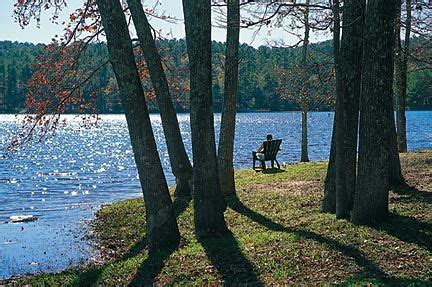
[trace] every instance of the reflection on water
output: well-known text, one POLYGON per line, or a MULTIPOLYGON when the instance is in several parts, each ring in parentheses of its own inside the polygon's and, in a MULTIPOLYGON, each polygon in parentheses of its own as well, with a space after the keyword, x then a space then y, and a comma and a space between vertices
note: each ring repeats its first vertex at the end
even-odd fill
MULTIPOLYGON (((0 224, 0 279, 19 274, 51 270, 59 270, 86 260, 94 254, 94 250, 83 239, 85 222, 90 219, 101 204, 142 195, 135 167, 124 116, 118 115, 104 115, 99 127, 88 130, 80 128, 79 120, 75 120, 73 116, 67 116, 69 125, 59 130, 56 137, 43 144, 33 145, 13 156, 4 158, 0 153, 0 223, 6 222, 14 215, 32 215, 40 220, 28 223, 0 224)), ((247 167, 251 166, 250 151, 257 148, 267 133, 272 133, 274 137, 283 139, 279 158, 281 163, 298 161, 300 157, 300 113, 249 113, 238 115, 236 131, 235 160, 235 168, 247 167)), ((328 157, 333 113, 311 113, 309 119, 309 149, 311 161, 323 160, 328 157)), ((408 112, 408 141, 410 149, 432 147, 432 112, 408 112)), ((175 180, 170 172, 168 154, 165 146, 160 117, 156 114, 151 117, 162 163, 166 172, 168 182, 172 184, 175 180)), ((18 127, 14 116, 0 116, 0 142, 3 146, 8 143, 10 134, 18 127)), ((188 115, 179 115, 181 130, 188 153, 191 154, 191 144, 188 115)), ((219 130, 220 116, 215 115, 216 129, 219 130)))

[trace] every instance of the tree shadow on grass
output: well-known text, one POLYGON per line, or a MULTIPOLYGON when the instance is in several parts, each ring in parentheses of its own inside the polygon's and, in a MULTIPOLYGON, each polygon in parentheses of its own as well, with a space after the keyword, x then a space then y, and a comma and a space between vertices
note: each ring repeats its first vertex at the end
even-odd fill
POLYGON ((100 277, 103 270, 103 268, 96 268, 92 267, 79 275, 77 279, 73 282, 72 282, 71 286, 78 286, 82 287, 87 286, 96 286, 97 283, 100 277))
MULTIPOLYGON (((229 232, 223 236, 216 238, 201 239, 200 241, 209 259, 220 273, 225 284, 230 285, 246 284, 256 286, 262 286, 263 284, 257 276, 252 265, 242 253, 234 236, 229 232)), ((155 283, 155 279, 163 269, 165 260, 176 250, 166 250, 154 254, 150 254, 148 258, 142 263, 135 277, 128 286, 150 286, 155 283)), ((176 216, 180 215, 190 205, 191 197, 184 197, 182 198, 176 198, 173 204, 175 210, 176 216)))
MULTIPOLYGON (((287 227, 277 223, 244 205, 237 196, 230 196, 227 200, 229 206, 235 211, 266 227, 271 230, 275 231, 292 233, 304 238, 310 239, 320 243, 325 244, 347 256, 353 258, 355 262, 358 266, 362 267, 363 271, 358 275, 350 279, 341 286, 354 285, 367 285, 366 282, 361 283, 365 278, 372 279, 376 279, 392 286, 405 286, 411 284, 418 286, 430 286, 431 281, 427 280, 392 277, 387 275, 377 264, 370 260, 360 251, 355 247, 343 244, 333 239, 327 238, 319 234, 305 230, 298 229, 287 227), (360 284, 350 284, 356 282, 360 284)), ((413 218, 394 214, 391 214, 389 221, 371 227, 382 230, 393 236, 398 238, 403 241, 416 244, 424 247, 430 252, 432 252, 432 224, 419 221, 413 218)), ((418 191, 423 196, 429 199, 429 193, 418 191)))
MULTIPOLYGON (((423 287, 432 286, 432 282, 431 279, 424 279, 404 277, 391 277, 386 281, 384 286, 416 286, 418 287, 425 286, 423 287)), ((383 286, 382 282, 376 278, 365 278, 361 275, 356 275, 337 285, 342 287, 363 286, 383 286)))
POLYGON ((388 234, 401 240, 408 243, 412 243, 420 246, 426 249, 430 252, 432 252, 432 224, 420 221, 414 218, 391 213, 387 221, 376 224, 370 226, 376 229, 384 231, 388 234))
POLYGON ((264 169, 259 168, 255 169, 256 172, 260 172, 264 174, 273 174, 282 173, 286 172, 286 170, 277 168, 268 168, 264 169))
MULTIPOLYGON (((391 212, 387 221, 370 225, 373 228, 384 231, 388 234, 408 243, 412 243, 421 246, 431 252, 432 252, 432 224, 430 223, 424 222, 412 217, 400 215, 391 212)), ((422 191, 414 187, 408 185, 404 185, 392 189, 393 192, 401 196, 401 197, 392 198, 392 201, 396 202, 413 203, 424 203, 427 205, 432 204, 432 192, 422 191)))
MULTIPOLYGON (((156 277, 160 274, 164 266, 164 262, 176 249, 166 249, 148 255, 148 256, 137 269, 137 273, 131 281, 128 286, 152 286, 155 282, 156 277)), ((99 285, 98 282, 102 274, 107 268, 107 266, 103 266, 96 268, 91 268, 80 274, 78 278, 72 284, 72 286, 95 286, 99 285)), ((132 247, 130 252, 118 259, 111 263, 120 263, 132 258, 143 252, 146 246, 146 240, 144 239, 138 242, 132 247)))
POLYGON ((287 227, 275 222, 268 218, 244 205, 237 196, 232 196, 227 199, 228 205, 235 211, 243 215, 248 217, 255 222, 273 231, 284 232, 294 234, 297 236, 316 241, 340 252, 346 256, 353 258, 355 263, 363 269, 362 274, 363 276, 379 278, 384 281, 388 279, 387 275, 379 266, 369 259, 360 251, 355 247, 343 244, 335 240, 310 231, 287 227))
MULTIPOLYGON (((176 249, 165 249, 157 252, 151 253, 149 255, 144 261, 138 269, 137 273, 134 278, 128 286, 150 286, 154 284, 156 277, 160 274, 165 264, 165 260, 169 258, 170 256, 176 249)), ((189 205, 191 201, 191 197, 187 196, 175 198, 173 202, 173 206, 176 218, 177 218, 186 210, 189 205)), ((144 247, 146 246, 146 242, 144 239, 144 247)), ((130 249, 133 251, 135 248, 130 249)), ((143 248, 139 251, 142 252, 143 248)))
POLYGON ((205 239, 201 239, 200 242, 204 248, 209 259, 219 272, 221 275, 223 280, 223 284, 228 286, 235 285, 263 286, 264 285, 257 275, 252 264, 250 262, 244 255, 240 249, 237 241, 230 231, 225 235, 217 238, 205 239))
POLYGON ((262 171, 263 174, 270 174, 285 173, 286 171, 287 170, 276 168, 268 168, 262 171))
MULTIPOLYGON (((149 255, 140 266, 137 271, 137 273, 128 286, 151 286, 164 267, 164 263, 175 250, 176 249, 165 249, 149 255)), ((97 285, 101 275, 108 266, 102 266, 100 267, 92 267, 80 274, 75 282, 72 283, 73 286, 93 286, 97 285)), ((144 237, 133 245, 130 249, 128 253, 113 261, 112 263, 123 262, 136 256, 143 252, 147 246, 147 239, 144 237)), ((180 215, 186 210, 190 203, 192 197, 177 197, 173 202, 174 211, 177 218, 180 215)))
POLYGON ((425 203, 428 204, 432 204, 432 192, 423 191, 418 189, 415 187, 408 185, 403 185, 396 187, 392 188, 392 191, 397 194, 400 195, 405 196, 403 197, 394 199, 392 200, 398 201, 419 202, 425 203))
POLYGON ((149 255, 139 267, 135 276, 128 286, 150 286, 154 285, 156 277, 160 274, 162 270, 165 265, 165 260, 169 258, 170 256, 176 249, 168 249, 162 250, 157 252, 151 253, 149 255))

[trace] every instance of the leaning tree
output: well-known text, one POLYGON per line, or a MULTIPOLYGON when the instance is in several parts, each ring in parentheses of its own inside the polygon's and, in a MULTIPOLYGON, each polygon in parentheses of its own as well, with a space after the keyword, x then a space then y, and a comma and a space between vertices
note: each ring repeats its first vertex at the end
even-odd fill
POLYGON ((137 33, 139 41, 147 66, 155 92, 157 102, 161 118, 169 156, 173 173, 176 178, 176 183, 175 196, 191 196, 191 190, 190 182, 192 179, 192 167, 185 149, 180 130, 175 109, 172 100, 169 84, 162 65, 162 61, 156 46, 155 40, 153 37, 150 25, 140 0, 128 0, 128 5, 137 33))
MULTIPOLYGON (((24 138, 18 138, 18 145, 31 138, 37 127, 41 127, 42 136, 59 125, 60 115, 66 111, 69 105, 78 104, 84 107, 93 103, 86 103, 79 90, 82 84, 87 82, 104 63, 88 71, 84 71, 79 60, 91 41, 104 33, 107 41, 110 62, 114 72, 121 95, 121 99, 127 122, 134 156, 143 193, 146 209, 146 221, 147 239, 150 253, 167 247, 173 248, 178 246, 180 236, 167 184, 158 153, 142 85, 123 8, 118 0, 101 0, 96 2, 92 1, 86 1, 83 9, 79 9, 71 15, 71 21, 77 20, 76 25, 68 24, 65 35, 59 41, 47 46, 48 56, 45 60, 40 62, 40 67, 33 77, 32 90, 30 90, 27 106, 35 110, 35 116, 28 116, 26 123, 28 128, 24 138), (78 34, 86 31, 92 33, 83 40, 76 41, 78 34), (51 73, 42 73, 47 70, 51 73), (48 93, 53 98, 48 98, 48 93)), ((27 24, 27 19, 38 16, 43 7, 37 6, 38 2, 31 1, 17 4, 16 12, 23 25, 27 24)), ((60 2, 56 2, 55 10, 61 9, 60 2)))

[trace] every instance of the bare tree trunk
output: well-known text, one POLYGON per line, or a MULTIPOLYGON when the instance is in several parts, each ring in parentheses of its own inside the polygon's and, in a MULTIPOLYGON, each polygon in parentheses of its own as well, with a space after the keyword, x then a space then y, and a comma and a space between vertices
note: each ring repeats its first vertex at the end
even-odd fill
MULTIPOLYGON (((388 135, 389 158, 388 162, 389 166, 389 182, 390 186, 399 186, 405 184, 405 181, 402 174, 398 150, 401 146, 399 144, 401 139, 405 142, 404 146, 406 151, 406 126, 405 111, 406 107, 405 103, 406 99, 407 79, 407 60, 405 52, 408 52, 409 46, 409 36, 410 32, 408 32, 408 46, 405 51, 401 50, 400 34, 401 18, 401 10, 402 2, 398 0, 397 2, 396 15, 394 22, 394 35, 395 39, 394 48, 394 64, 395 86, 397 109, 397 123, 403 125, 400 129, 398 126, 398 130, 396 133, 396 126, 394 118, 393 101, 393 97, 387 102, 388 129, 386 130, 388 135), (401 132, 401 136, 397 135, 401 132)), ((409 30, 411 23, 411 7, 409 7, 407 13, 407 23, 409 30)), ((407 0, 407 4, 411 5, 411 1, 407 0)))
POLYGON ((218 167, 216 152, 212 103, 211 42, 211 0, 198 1, 183 0, 183 4, 186 32, 186 40, 190 66, 190 79, 191 123, 193 154, 194 214, 195 232, 198 238, 213 236, 228 232, 224 219, 224 212, 226 208, 226 203, 221 192, 219 180, 218 167))
POLYGON ((336 154, 335 131, 335 122, 333 125, 333 130, 332 134, 330 154, 325 181, 324 190, 324 196, 322 202, 322 212, 329 213, 335 213, 336 211, 336 154))
POLYGON ((147 237, 150 253, 166 247, 174 248, 178 246, 180 236, 170 196, 155 142, 144 94, 134 57, 128 28, 120 2, 116 0, 97 0, 98 7, 101 15, 105 30, 110 60, 115 74, 120 91, 121 99, 126 116, 133 151, 144 196, 146 210, 147 232, 147 237))
POLYGON ((223 194, 235 194, 235 186, 233 160, 236 116, 236 103, 238 83, 239 49, 240 17, 240 11, 239 0, 229 0, 228 4, 227 19, 227 39, 226 46, 225 69, 225 86, 223 106, 221 122, 219 143, 218 150, 219 170, 221 189, 223 194))
POLYGON ((304 17, 305 25, 305 31, 303 45, 302 63, 303 69, 303 78, 304 76, 303 86, 301 92, 301 106, 302 112, 301 110, 302 120, 302 133, 301 156, 301 162, 309 162, 308 151, 308 143, 307 120, 307 115, 309 107, 308 90, 308 79, 307 81, 308 75, 307 56, 308 52, 309 40, 310 29, 309 22, 309 8, 310 0, 306 0, 305 5, 304 17))
POLYGON ((389 177, 389 166, 388 162, 390 157, 388 136, 389 124, 389 111, 388 107, 392 97, 393 71, 394 67, 393 62, 394 34, 393 26, 396 15, 398 0, 368 0, 365 19, 363 70, 362 77, 362 89, 360 109, 359 161, 355 196, 351 220, 356 224, 366 224, 372 221, 382 220, 388 213, 389 177))
POLYGON ((336 107, 336 190, 336 218, 349 218, 352 207, 355 190, 356 176, 357 154, 358 121, 359 111, 359 103, 361 88, 362 56, 362 44, 365 2, 356 0, 346 0, 344 4, 342 38, 341 43, 339 61, 340 69, 339 92, 336 107))
POLYGON ((152 34, 148 20, 140 0, 128 0, 129 7, 135 26, 140 43, 141 48, 146 61, 151 79, 153 84, 160 113, 169 156, 173 173, 176 178, 176 184, 175 196, 191 196, 191 191, 189 183, 192 181, 192 167, 185 149, 180 130, 174 106, 172 101, 166 76, 162 66, 161 59, 154 40, 152 34))
MULTIPOLYGON (((324 196, 322 202, 322 211, 329 213, 336 213, 336 134, 336 122, 338 110, 335 108, 334 122, 333 124, 330 153, 325 182, 324 196)), ((340 96, 340 73, 339 69, 340 39, 340 10, 339 6, 340 4, 339 0, 333 0, 333 15, 334 19, 333 26, 333 48, 334 62, 336 82, 336 98, 338 99, 340 96)))
POLYGON ((400 186, 405 184, 405 180, 402 174, 400 159, 398 151, 397 136, 394 117, 393 102, 393 97, 390 97, 387 102, 387 115, 388 123, 386 131, 387 134, 389 158, 388 162, 389 166, 389 186, 394 187, 400 186))
POLYGON ((407 152, 406 120, 406 116, 405 114, 406 108, 407 86, 407 65, 410 46, 411 14, 411 0, 406 0, 406 10, 407 14, 405 22, 405 34, 404 45, 403 49, 400 37, 401 29, 401 8, 403 0, 399 2, 398 12, 398 16, 395 22, 396 29, 395 34, 396 43, 395 52, 395 87, 397 110, 396 109, 397 124, 398 152, 407 152))
POLYGON ((308 134, 307 127, 308 129, 307 118, 307 113, 308 113, 307 109, 305 109, 301 111, 302 121, 302 135, 301 154, 301 162, 309 162, 308 151, 308 134))

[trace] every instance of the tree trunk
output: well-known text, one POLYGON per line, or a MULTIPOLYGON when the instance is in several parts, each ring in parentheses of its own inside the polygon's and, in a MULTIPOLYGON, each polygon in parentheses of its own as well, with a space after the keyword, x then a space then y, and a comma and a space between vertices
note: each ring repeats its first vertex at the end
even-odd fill
POLYGON ((362 43, 365 2, 356 0, 347 0, 344 4, 342 38, 341 42, 339 60, 340 71, 339 78, 339 90, 336 108, 336 206, 336 217, 340 219, 344 218, 349 218, 352 207, 355 190, 356 176, 357 154, 358 121, 359 111, 359 103, 361 88, 362 56, 362 43))
POLYGON ((352 215, 351 219, 354 224, 365 224, 383 219, 388 213, 389 177, 389 166, 388 162, 390 157, 388 136, 389 124, 389 114, 388 104, 392 97, 394 32, 393 25, 396 14, 398 0, 368 0, 365 19, 364 32, 364 49, 360 114, 359 153, 358 174, 352 215))
POLYGON ((393 102, 393 97, 390 97, 387 101, 387 115, 388 123, 386 132, 387 132, 389 158, 388 162, 389 166, 389 183, 390 187, 395 187, 400 186, 405 184, 405 180, 402 174, 400 159, 398 151, 397 136, 394 117, 393 102))
POLYGON ((131 41, 128 28, 120 2, 116 0, 96 0, 101 15, 106 35, 110 61, 119 86, 122 104, 125 112, 133 151, 144 196, 146 210, 147 232, 147 237, 150 253, 166 247, 172 248, 177 247, 180 239, 179 232, 171 200, 161 164, 152 130, 151 123, 140 79, 134 58, 131 41))
POLYGON ((308 112, 307 109, 301 111, 302 121, 302 135, 301 154, 301 162, 309 162, 308 151, 308 133, 307 129, 308 127, 307 120, 307 116, 308 112))
POLYGON ((403 49, 400 37, 401 29, 401 7, 403 0, 399 2, 398 11, 398 16, 395 22, 396 29, 395 30, 395 37, 396 41, 395 46, 395 89, 397 109, 396 111, 397 125, 398 150, 403 153, 407 152, 406 120, 406 116, 405 114, 406 108, 407 86, 407 67, 410 44, 411 16, 411 0, 406 0, 406 10, 407 14, 405 24, 405 36, 404 47, 403 49))
POLYGON ((218 167, 216 152, 212 103, 211 40, 211 0, 198 1, 183 0, 183 5, 186 33, 186 40, 190 66, 190 80, 191 124, 193 153, 194 211, 195 232, 198 238, 213 236, 227 232, 223 214, 226 208, 226 203, 221 192, 219 180, 218 167))
POLYGON ((148 20, 140 0, 128 0, 129 8, 132 16, 143 53, 155 91, 157 101, 160 113, 170 161, 173 173, 176 178, 176 184, 175 196, 191 196, 191 191, 189 183, 192 179, 192 167, 185 149, 180 130, 174 106, 172 101, 166 76, 162 66, 161 59, 154 40, 152 34, 148 20))
POLYGON ((302 131, 301 156, 301 162, 309 162, 308 151, 308 143, 307 120, 307 113, 309 108, 308 89, 308 72, 307 58, 309 42, 310 27, 309 24, 309 8, 310 0, 306 0, 305 4, 304 19, 305 30, 303 44, 302 60, 303 72, 303 86, 301 92, 301 99, 302 131))
MULTIPOLYGON (((336 213, 336 134, 336 120, 338 111, 335 107, 335 112, 332 132, 331 145, 330 153, 325 182, 324 195, 322 203, 322 211, 329 213, 336 213)), ((333 48, 334 62, 336 82, 336 98, 339 99, 340 89, 340 77, 339 64, 340 42, 340 17, 339 0, 334 0, 332 6, 333 4, 333 15, 334 19, 333 26, 333 48)))
POLYGON ((401 147, 406 150, 406 118, 405 118, 407 82, 407 55, 409 47, 411 23, 411 1, 407 0, 407 20, 406 22, 408 30, 408 39, 404 51, 402 51, 400 42, 401 10, 402 2, 398 0, 394 24, 394 34, 395 38, 394 49, 394 63, 395 85, 396 103, 397 109, 396 113, 397 119, 397 124, 403 125, 396 130, 396 125, 394 120, 393 97, 389 99, 387 107, 388 111, 388 119, 389 123, 387 131, 388 132, 389 148, 389 182, 390 186, 399 186, 405 184, 405 181, 402 174, 398 150, 401 149, 400 141, 404 142, 401 147))
POLYGON ((222 113, 218 151, 219 169, 220 181, 222 193, 226 195, 231 194, 235 194, 235 186, 233 162, 234 143, 236 118, 236 103, 238 83, 239 49, 240 17, 240 11, 239 0, 228 0, 227 16, 227 38, 226 47, 225 70, 225 87, 222 113))
POLYGON ((336 213, 336 154, 335 131, 335 120, 334 120, 332 136, 330 154, 325 181, 324 192, 324 196, 322 202, 322 212, 329 213, 336 213))

